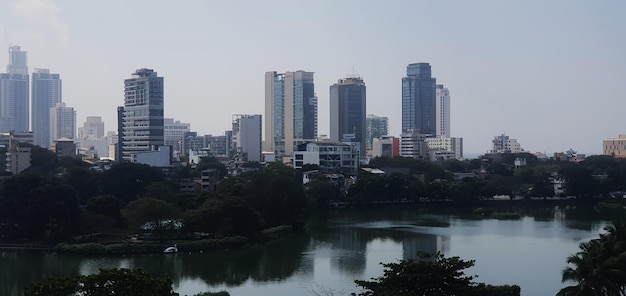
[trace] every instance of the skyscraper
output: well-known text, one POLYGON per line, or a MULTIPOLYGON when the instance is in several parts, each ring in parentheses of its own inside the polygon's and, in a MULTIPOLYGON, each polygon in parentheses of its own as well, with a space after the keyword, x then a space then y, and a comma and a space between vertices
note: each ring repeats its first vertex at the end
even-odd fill
MULTIPOLYGON (((71 139, 75 139, 76 121, 76 113, 73 107, 66 107, 65 103, 59 102, 53 107, 49 109, 50 119, 49 123, 50 137, 53 142, 63 137, 71 139)), ((50 147, 50 143, 48 145, 43 147, 50 147)))
POLYGON ((32 111, 31 109, 32 121, 31 126, 34 137, 34 143, 42 147, 49 147, 54 139, 50 136, 50 112, 51 108, 55 107, 57 103, 62 102, 62 82, 59 74, 51 74, 49 69, 36 69, 32 74, 32 88, 31 97, 32 111))
POLYGON ((366 129, 366 87, 361 77, 354 76, 339 80, 338 82, 330 86, 330 139, 339 142, 348 134, 352 134, 352 142, 359 142, 361 158, 366 155, 366 141, 365 137, 366 129))
POLYGON ((402 78, 402 132, 415 131, 424 134, 436 134, 436 93, 435 89, 436 83, 436 79, 431 76, 431 67, 429 63, 415 63, 407 65, 407 77, 402 78))
POLYGON ((78 132, 77 139, 81 140, 88 139, 92 140, 97 139, 104 137, 104 122, 102 121, 102 117, 98 116, 87 116, 83 126, 78 128, 78 132))
POLYGON ((130 161, 132 153, 139 152, 156 150, 158 146, 164 145, 164 88, 163 77, 158 77, 156 72, 151 69, 142 68, 137 70, 133 73, 131 78, 124 81, 125 91, 124 105, 122 117, 122 152, 123 160, 130 161))
POLYGON ((450 137, 450 99, 449 90, 442 85, 436 85, 436 115, 437 119, 436 126, 436 136, 445 136, 450 137))
POLYGON ((20 46, 11 46, 9 49, 9 63, 7 66, 7 73, 0 74, 0 132, 8 132, 13 130, 18 132, 29 131, 29 80, 27 64, 27 53, 21 50, 20 46))
POLYGON ((307 72, 301 70, 294 72, 288 72, 280 74, 276 72, 265 72, 265 151, 275 152, 277 156, 293 156, 294 146, 306 140, 314 140, 317 136, 317 98, 314 91, 313 72, 307 72))

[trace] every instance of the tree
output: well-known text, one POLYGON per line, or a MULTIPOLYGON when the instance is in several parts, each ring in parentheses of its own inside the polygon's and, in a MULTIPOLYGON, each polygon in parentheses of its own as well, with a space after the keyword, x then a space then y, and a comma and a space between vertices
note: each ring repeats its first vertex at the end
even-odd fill
POLYGON ((118 198, 114 196, 110 195, 98 195, 100 196, 95 196, 89 199, 87 202, 86 208, 87 212, 98 215, 100 215, 111 218, 115 221, 117 226, 123 226, 124 222, 121 213, 121 204, 118 198))
POLYGON ((76 195, 72 189, 62 184, 57 178, 32 174, 21 174, 5 181, 0 196, 0 233, 5 236, 17 239, 23 238, 53 242, 61 241, 77 230, 79 225, 80 211, 76 195))
POLYGON ((418 253, 419 260, 409 259, 401 260, 397 263, 382 264, 385 268, 384 275, 371 281, 355 280, 356 284, 366 291, 351 295, 356 296, 407 296, 411 295, 432 296, 442 296, 465 295, 474 296, 505 295, 509 296, 520 295, 520 286, 492 286, 473 282, 474 276, 465 275, 464 270, 473 266, 475 262, 473 260, 467 261, 463 260, 458 257, 445 257, 440 252, 432 254, 418 253))
POLYGON ((246 235, 254 234, 263 228, 265 224, 259 213, 246 202, 242 198, 230 196, 216 196, 208 199, 199 209, 188 211, 184 217, 184 223, 186 231, 193 231, 213 233, 217 236, 246 235))
POLYGON ((118 197, 123 205, 135 200, 143 194, 145 186, 153 182, 159 182, 164 179, 162 171, 159 169, 148 165, 123 162, 114 165, 103 173, 100 179, 100 194, 109 194, 118 197))
POLYGON ((101 269, 99 274, 66 278, 50 278, 37 282, 32 283, 25 287, 24 296, 74 295, 95 296, 116 295, 137 296, 151 295, 158 296, 173 296, 178 294, 173 291, 171 280, 152 277, 148 274, 140 270, 120 269, 101 269))
POLYGON ((151 198, 141 198, 130 203, 126 208, 126 216, 132 226, 136 228, 141 228, 142 226, 146 226, 145 230, 149 230, 153 233, 156 234, 160 242, 163 242, 165 237, 166 233, 176 230, 176 220, 180 215, 174 206, 164 201, 151 198))

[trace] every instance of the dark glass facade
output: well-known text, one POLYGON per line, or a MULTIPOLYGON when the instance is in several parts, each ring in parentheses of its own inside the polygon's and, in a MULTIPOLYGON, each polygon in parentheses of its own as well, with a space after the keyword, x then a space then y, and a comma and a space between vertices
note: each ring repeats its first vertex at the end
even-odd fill
POLYGON ((412 130, 417 131, 422 134, 436 134, 436 79, 431 76, 431 66, 427 63, 415 63, 407 66, 407 77, 402 78, 402 131, 404 132, 412 130))
POLYGON ((365 156, 366 147, 365 143, 366 125, 366 87, 362 79, 357 77, 341 79, 330 87, 330 138, 334 141, 341 141, 346 133, 355 135, 350 141, 360 143, 360 149, 361 155, 365 156))

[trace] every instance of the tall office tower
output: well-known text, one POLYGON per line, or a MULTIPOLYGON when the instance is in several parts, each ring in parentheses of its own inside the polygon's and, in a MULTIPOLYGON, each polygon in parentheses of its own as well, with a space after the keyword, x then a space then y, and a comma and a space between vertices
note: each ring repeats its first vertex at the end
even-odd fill
POLYGON ((164 82, 163 77, 158 77, 156 72, 151 69, 142 68, 137 70, 133 73, 131 78, 124 81, 125 89, 125 94, 122 121, 122 156, 124 161, 130 161, 132 153, 155 150, 160 146, 164 145, 164 82))
POLYGON ((445 136, 450 137, 450 97, 449 90, 442 85, 436 85, 436 136, 445 136))
POLYGON ((280 74, 276 72, 266 72, 265 77, 265 145, 264 150, 274 152, 278 157, 285 156, 292 156, 296 145, 307 140, 314 140, 317 136, 317 100, 314 89, 313 72, 307 72, 301 70, 294 72, 287 72, 280 74))
POLYGON ((102 117, 98 116, 86 116, 86 120, 83 124, 83 126, 78 128, 77 139, 83 140, 84 139, 98 139, 104 137, 104 122, 102 121, 102 117))
POLYGON ((184 134, 190 131, 190 123, 182 123, 176 119, 176 121, 172 118, 164 118, 164 145, 171 146, 173 151, 179 154, 184 152, 183 147, 184 134))
POLYGON ((360 143, 360 152, 361 158, 365 158, 366 144, 366 87, 361 77, 354 76, 339 80, 338 82, 330 86, 330 139, 334 141, 341 142, 345 135, 350 135, 351 142, 356 142, 360 143))
POLYGON ((380 117, 373 114, 367 114, 366 117, 366 142, 367 150, 373 150, 373 139, 388 135, 388 130, 389 122, 387 117, 380 117))
MULTIPOLYGON (((60 102, 56 104, 56 106, 49 109, 50 117, 49 127, 50 129, 50 138, 55 141, 63 137, 71 139, 75 139, 76 121, 76 112, 73 107, 66 107, 65 103, 60 102)), ((50 147, 49 143, 46 147, 50 147)))
POLYGON ((7 66, 7 73, 0 74, 0 132, 4 132, 15 131, 20 132, 29 131, 29 80, 27 64, 27 52, 21 51, 20 46, 11 46, 9 49, 9 63, 7 66))
POLYGON ((261 162, 261 137, 262 115, 233 115, 232 126, 232 136, 233 148, 243 161, 252 161, 261 162))
POLYGON ((434 135, 436 132, 436 90, 435 92, 436 79, 431 76, 431 66, 427 63, 415 63, 407 65, 407 77, 402 78, 402 132, 412 131, 416 131, 422 134, 430 134, 434 135))
POLYGON ((33 132, 35 144, 44 147, 50 147, 51 143, 57 139, 52 139, 50 135, 50 112, 51 108, 55 107, 57 103, 62 102, 62 82, 59 74, 51 74, 49 69, 36 69, 32 74, 31 103, 32 107, 31 114, 31 127, 33 132))

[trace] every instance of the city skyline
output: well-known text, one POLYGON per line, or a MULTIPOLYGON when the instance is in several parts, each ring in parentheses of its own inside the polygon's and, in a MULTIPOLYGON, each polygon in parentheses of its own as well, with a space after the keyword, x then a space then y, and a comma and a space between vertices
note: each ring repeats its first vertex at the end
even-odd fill
MULTIPOLYGON (((390 134, 398 137, 401 131, 401 81, 407 64, 427 61, 433 67, 432 75, 451 92, 451 137, 463 137, 466 153, 483 153, 489 150, 493 136, 505 133, 517 139, 527 151, 552 152, 573 149, 586 154, 602 154, 602 140, 626 132, 626 125, 606 118, 621 118, 626 87, 619 78, 626 70, 626 62, 621 56, 626 49, 626 42, 621 38, 626 32, 626 25, 620 14, 626 7, 626 3, 615 1, 596 3, 573 1, 502 3, 497 1, 449 2, 402 1, 390 3, 348 1, 340 3, 326 1, 302 3, 236 1, 225 3, 190 1, 185 6, 166 3, 150 3, 150 23, 140 22, 135 16, 146 3, 113 1, 94 4, 63 0, 17 0, 0 3, 0 24, 6 32, 7 44, 18 45, 28 53, 28 67, 49 68, 63 77, 63 101, 77 110, 79 123, 89 116, 102 116, 107 131, 116 130, 116 107, 123 103, 123 89, 119 83, 135 69, 146 67, 156 69, 167 79, 165 116, 190 123, 192 130, 202 134, 220 135, 229 128, 232 114, 263 114, 263 73, 276 69, 305 70, 315 72, 319 108, 319 134, 329 134, 329 95, 324 89, 353 69, 368 82, 367 113, 389 118, 390 134), (421 18, 416 18, 411 12, 419 8, 421 18), (306 23, 311 25, 295 26, 287 23, 306 23), (339 12, 347 10, 355 12, 348 15, 339 12)), ((8 55, 0 53, 0 66, 8 65, 8 55)))

